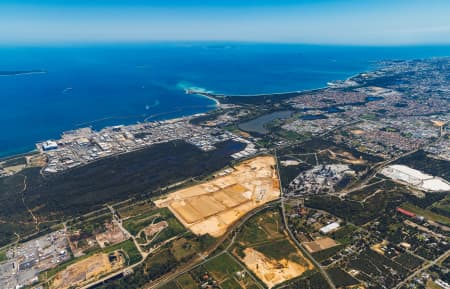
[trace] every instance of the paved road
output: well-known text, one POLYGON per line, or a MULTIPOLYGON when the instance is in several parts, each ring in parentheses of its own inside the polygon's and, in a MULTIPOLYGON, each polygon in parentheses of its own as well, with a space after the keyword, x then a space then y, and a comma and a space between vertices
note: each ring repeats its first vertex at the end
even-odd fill
POLYGON ((373 171, 360 182, 359 182, 357 186, 351 187, 352 188, 342 190, 339 194, 339 197, 342 198, 346 196, 348 194, 362 189, 367 186, 367 183, 375 177, 383 168, 399 159, 403 157, 414 153, 418 151, 418 149, 411 151, 401 155, 393 159, 388 160, 375 164, 372 168, 373 171))
POLYGON ((122 220, 121 220, 113 207, 107 204, 107 208, 110 210, 113 217, 113 220, 119 227, 128 239, 131 238, 135 245, 141 255, 141 261, 134 264, 126 267, 118 271, 112 273, 100 279, 90 283, 80 288, 81 289, 87 289, 97 285, 101 284, 110 279, 125 273, 132 271, 136 267, 144 262, 148 255, 150 254, 142 250, 135 237, 124 228, 122 224, 122 220))
POLYGON ((278 178, 279 178, 281 194, 282 194, 281 201, 282 215, 284 224, 287 231, 290 237, 302 252, 314 265, 319 271, 321 274, 326 280, 329 285, 332 289, 336 289, 336 288, 333 282, 329 276, 326 272, 321 266, 312 256, 302 245, 296 238, 290 229, 287 221, 284 202, 283 192, 283 188, 281 184, 280 174, 278 164, 278 160, 277 155, 275 150, 275 152, 276 166, 278 178))
POLYGON ((211 255, 230 235, 234 233, 234 231, 248 221, 250 218, 264 210, 280 202, 280 200, 275 200, 260 207, 255 210, 250 212, 233 225, 227 232, 227 233, 220 238, 213 247, 199 257, 178 269, 176 271, 163 276, 161 278, 152 281, 142 288, 145 289, 153 289, 158 288, 166 284, 185 273, 189 272, 189 271, 226 252, 232 245, 236 237, 236 234, 233 236, 231 241, 226 248, 219 253, 213 256, 208 258, 207 256, 211 255))
POLYGON ((290 237, 295 243, 297 246, 308 259, 310 259, 314 265, 319 271, 321 274, 326 280, 329 285, 332 289, 336 289, 336 288, 330 277, 322 267, 312 256, 301 244, 295 237, 288 226, 288 225, 285 213, 284 202, 284 198, 282 198, 281 206, 282 206, 283 221, 290 237))
MULTIPOLYGON (((208 259, 207 256, 211 255, 229 236, 236 229, 245 223, 249 219, 260 212, 280 202, 280 199, 267 203, 253 211, 250 212, 234 224, 230 228, 226 234, 219 238, 215 245, 206 252, 200 255, 195 259, 179 268, 174 272, 165 275, 158 279, 152 281, 142 288, 150 289, 158 287, 168 283, 175 278, 187 272, 213 258, 217 257, 218 254, 208 259)), ((121 220, 113 207, 109 205, 106 206, 111 212, 120 229, 125 233, 125 235, 132 239, 136 247, 139 251, 142 257, 142 260, 132 265, 110 274, 96 281, 82 287, 80 289, 87 289, 100 284, 108 280, 125 273, 131 270, 144 262, 151 252, 147 252, 143 251, 135 237, 124 228, 121 220)), ((230 243, 224 251, 228 250, 231 247, 232 243, 230 243)), ((235 236, 233 234, 232 242, 234 242, 235 236)))
POLYGON ((238 264, 240 265, 243 270, 244 271, 246 272, 248 276, 250 276, 255 283, 260 289, 264 289, 265 287, 261 284, 260 283, 247 268, 248 267, 243 266, 241 263, 233 254, 229 253, 229 251, 225 250, 224 252, 229 256, 238 264))
POLYGON ((417 270, 412 274, 410 275, 404 280, 398 284, 397 285, 397 286, 393 288, 396 289, 400 288, 404 285, 409 281, 415 277, 422 272, 426 270, 432 266, 444 260, 450 255, 450 250, 447 251, 436 259, 431 262, 427 264, 422 266, 419 270, 417 270))
POLYGON ((127 230, 123 227, 123 223, 122 220, 116 212, 114 208, 112 206, 108 205, 107 206, 108 208, 111 212, 113 216, 113 218, 118 225, 121 230, 127 237, 127 238, 131 238, 133 241, 140 254, 141 254, 142 260, 145 260, 149 254, 148 252, 143 251, 135 236, 133 235, 127 230))
POLYGON ((415 153, 422 149, 424 147, 437 142, 443 137, 441 136, 435 140, 426 144, 425 143, 422 147, 412 150, 400 155, 392 159, 381 162, 373 166, 374 171, 355 187, 351 188, 347 190, 343 190, 339 195, 341 198, 350 193, 361 189, 364 188, 367 183, 386 166, 402 158, 415 153))

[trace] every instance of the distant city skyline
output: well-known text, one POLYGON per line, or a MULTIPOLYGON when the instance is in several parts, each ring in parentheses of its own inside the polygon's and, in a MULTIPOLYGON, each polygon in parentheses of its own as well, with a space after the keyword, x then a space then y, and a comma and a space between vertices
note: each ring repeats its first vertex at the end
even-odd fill
POLYGON ((0 44, 26 44, 102 42, 180 41, 236 41, 355 45, 399 45, 422 44, 450 44, 450 1, 440 0, 392 0, 366 1, 344 0, 339 1, 327 0, 310 1, 274 0, 245 1, 231 0, 168 0, 164 1, 160 0, 100 0, 96 1, 54 0, 0 0, 0 44))

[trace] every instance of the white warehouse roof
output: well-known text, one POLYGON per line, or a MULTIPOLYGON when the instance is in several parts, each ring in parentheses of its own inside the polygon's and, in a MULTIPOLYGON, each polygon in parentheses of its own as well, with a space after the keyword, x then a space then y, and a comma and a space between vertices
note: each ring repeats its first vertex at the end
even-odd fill
POLYGON ((340 227, 339 223, 338 222, 334 222, 332 223, 327 225, 321 228, 319 231, 324 234, 328 234, 328 233, 333 231, 340 227))

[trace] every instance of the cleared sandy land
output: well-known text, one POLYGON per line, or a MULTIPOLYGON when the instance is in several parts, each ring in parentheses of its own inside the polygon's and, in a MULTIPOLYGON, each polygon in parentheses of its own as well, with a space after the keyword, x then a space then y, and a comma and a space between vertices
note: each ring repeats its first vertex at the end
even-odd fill
POLYGON ((96 235, 95 237, 97 242, 102 249, 106 246, 116 244, 121 242, 127 239, 127 237, 122 231, 118 225, 113 221, 112 223, 105 224, 107 231, 96 235))
POLYGON ((304 242, 303 244, 306 249, 311 253, 313 253, 327 249, 335 246, 338 245, 334 240, 328 237, 323 238, 319 239, 311 242, 304 242))
MULTIPOLYGON (((308 261, 307 266, 302 265, 284 258, 280 260, 270 259, 260 252, 252 248, 246 248, 244 251, 245 256, 242 260, 248 268, 261 280, 265 283, 268 288, 272 288, 276 285, 291 279, 298 277, 304 273, 304 272, 313 268, 312 264, 308 261)), ((299 256, 303 255, 298 251, 299 256)))
POLYGON ((151 238, 152 237, 156 234, 160 232, 169 226, 167 222, 165 221, 160 221, 160 222, 153 224, 151 224, 144 228, 143 231, 147 238, 151 238))
POLYGON ((45 156, 41 154, 35 154, 37 155, 27 156, 26 159, 28 168, 29 167, 42 167, 46 165, 47 164, 47 160, 45 156))
POLYGON ((117 259, 115 262, 111 263, 109 260, 109 254, 96 254, 92 256, 69 266, 64 270, 58 273, 53 280, 50 288, 59 289, 63 289, 70 288, 73 286, 79 286, 85 284, 87 280, 92 280, 99 276, 113 271, 123 267, 123 259, 121 255, 116 252, 115 255, 117 259))
POLYGON ((382 255, 384 255, 384 250, 383 252, 382 247, 386 246, 390 243, 388 241, 384 240, 382 242, 375 244, 371 246, 371 249, 378 253, 382 255))
POLYGON ((201 235, 207 233, 215 237, 223 235, 226 231, 228 227, 248 212, 268 202, 276 199, 280 197, 280 190, 278 178, 275 167, 275 159, 271 156, 261 156, 242 162, 231 170, 228 174, 218 177, 211 181, 176 191, 155 202, 158 207, 168 207, 183 225, 190 229, 194 234, 201 235))
POLYGON ((364 164, 368 162, 361 157, 361 158, 357 158, 352 154, 349 152, 344 152, 340 153, 332 151, 333 150, 328 150, 328 151, 330 154, 330 158, 339 160, 345 163, 354 164, 364 164))
POLYGON ((351 130, 351 134, 352 133, 356 135, 362 135, 366 133, 364 131, 359 129, 354 129, 356 130, 351 130))

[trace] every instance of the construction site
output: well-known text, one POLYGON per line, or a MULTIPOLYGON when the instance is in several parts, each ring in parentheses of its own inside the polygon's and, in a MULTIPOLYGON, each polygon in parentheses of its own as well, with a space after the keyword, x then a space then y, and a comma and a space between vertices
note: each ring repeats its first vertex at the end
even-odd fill
POLYGON ((276 285, 300 276, 307 271, 313 269, 313 265, 308 260, 304 258, 301 252, 297 249, 297 259, 302 260, 301 264, 295 261, 291 258, 284 257, 279 260, 274 258, 271 258, 258 251, 253 248, 247 248, 243 251, 245 256, 242 260, 245 265, 270 289, 276 285))
POLYGON ((83 260, 71 265, 56 275, 51 284, 50 288, 55 289, 64 289, 78 287, 86 284, 91 281, 95 280, 101 276, 122 268, 125 262, 125 258, 120 251, 116 251, 109 254, 103 253, 99 253, 91 256, 83 260))
POLYGON ((120 228, 120 227, 115 220, 110 223, 106 223, 105 225, 106 231, 98 234, 94 237, 101 248, 105 248, 107 246, 119 243, 126 240, 128 238, 125 234, 120 228))
POLYGON ((197 235, 209 234, 214 237, 218 237, 224 234, 231 225, 247 213, 267 203, 280 197, 280 189, 278 176, 275 167, 276 164, 274 156, 260 156, 243 162, 216 175, 213 180, 197 185, 176 191, 156 201, 155 204, 159 207, 168 207, 181 223, 197 235))

